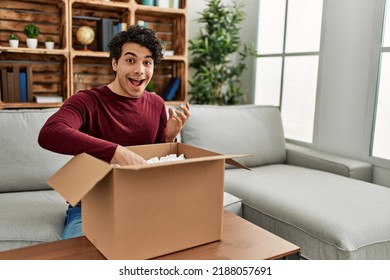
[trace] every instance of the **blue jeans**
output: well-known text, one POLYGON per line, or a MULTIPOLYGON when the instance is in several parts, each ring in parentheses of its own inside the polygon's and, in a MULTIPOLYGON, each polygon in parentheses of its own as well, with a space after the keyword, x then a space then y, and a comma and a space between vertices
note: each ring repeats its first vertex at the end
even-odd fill
POLYGON ((82 230, 81 209, 81 204, 79 204, 74 207, 70 206, 68 207, 67 214, 65 222, 65 226, 61 239, 66 239, 78 237, 83 236, 82 230))

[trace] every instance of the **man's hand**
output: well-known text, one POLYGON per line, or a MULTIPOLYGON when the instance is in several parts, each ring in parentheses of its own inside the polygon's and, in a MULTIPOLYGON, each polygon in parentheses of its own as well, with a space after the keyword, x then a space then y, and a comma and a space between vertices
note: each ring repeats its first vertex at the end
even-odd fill
POLYGON ((175 110, 175 111, 171 108, 168 109, 169 116, 168 119, 166 129, 166 137, 165 141, 168 143, 169 142, 174 142, 174 141, 184 126, 186 122, 190 115, 190 107, 188 102, 187 101, 185 105, 180 105, 180 110, 175 110))
POLYGON ((140 164, 146 163, 145 159, 133 152, 122 146, 118 145, 116 149, 113 157, 110 163, 113 164, 117 164, 121 166, 140 164))

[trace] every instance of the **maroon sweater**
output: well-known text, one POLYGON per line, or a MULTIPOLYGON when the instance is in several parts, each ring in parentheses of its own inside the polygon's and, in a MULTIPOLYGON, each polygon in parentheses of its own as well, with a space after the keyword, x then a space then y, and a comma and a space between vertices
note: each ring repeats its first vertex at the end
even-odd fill
POLYGON ((38 142, 44 148, 58 153, 76 155, 84 152, 110 163, 118 144, 125 146, 159 143, 165 142, 167 117, 165 106, 163 99, 157 95, 145 91, 138 99, 120 96, 114 93, 106 86, 94 89, 81 91, 67 99, 60 109, 50 117, 40 131, 38 142))

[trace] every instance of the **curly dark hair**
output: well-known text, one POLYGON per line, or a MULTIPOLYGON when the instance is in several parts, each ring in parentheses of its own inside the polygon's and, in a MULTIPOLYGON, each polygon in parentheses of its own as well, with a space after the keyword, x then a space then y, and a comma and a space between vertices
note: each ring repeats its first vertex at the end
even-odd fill
POLYGON ((126 31, 122 31, 116 34, 109 42, 107 46, 110 53, 110 60, 114 59, 117 60, 121 57, 122 47, 125 43, 135 43, 147 48, 151 51, 155 66, 159 64, 163 58, 163 50, 165 46, 163 42, 156 36, 156 31, 139 25, 134 25, 129 27, 126 31))

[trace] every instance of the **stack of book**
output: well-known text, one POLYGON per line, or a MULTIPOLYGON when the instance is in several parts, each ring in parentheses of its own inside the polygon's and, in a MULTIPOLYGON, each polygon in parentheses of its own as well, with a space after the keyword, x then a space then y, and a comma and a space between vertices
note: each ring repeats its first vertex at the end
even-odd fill
POLYGON ((1 69, 1 78, 0 95, 0 99, 4 102, 10 102, 14 103, 21 102, 33 102, 32 73, 32 66, 21 67, 15 64, 10 70, 5 68, 1 69))
POLYGON ((164 89, 162 96, 163 99, 167 101, 170 101, 174 99, 179 88, 180 84, 180 78, 176 77, 172 77, 167 85, 164 89))
POLYGON ((56 95, 33 95, 33 73, 31 65, 23 66, 15 65, 11 68, 2 68, 1 70, 0 101, 7 103, 29 102, 46 103, 59 103, 63 101, 63 97, 56 95))
POLYGON ((127 23, 121 22, 115 19, 105 18, 103 18, 98 21, 98 47, 99 51, 108 51, 107 47, 108 43, 113 37, 116 33, 127 30, 127 23))
POLYGON ((60 103, 64 100, 63 99, 61 96, 51 95, 37 95, 35 96, 34 97, 36 102, 39 103, 60 103))
MULTIPOLYGON (((155 6, 157 6, 163 8, 179 8, 179 0, 156 0, 155 6)), ((149 3, 149 5, 154 5, 151 3, 149 3)), ((150 0, 149 2, 151 2, 150 0)))

